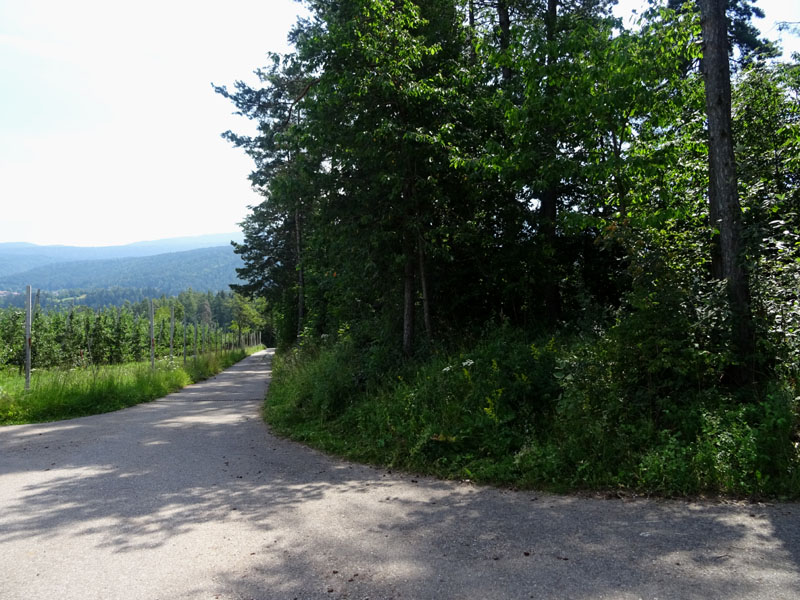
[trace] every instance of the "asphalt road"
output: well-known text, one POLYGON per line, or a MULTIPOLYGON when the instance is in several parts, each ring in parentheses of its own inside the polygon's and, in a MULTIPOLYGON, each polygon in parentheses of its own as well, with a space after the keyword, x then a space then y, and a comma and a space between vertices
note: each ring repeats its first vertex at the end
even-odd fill
POLYGON ((604 499, 568 497, 480 488, 465 483, 443 482, 342 462, 270 434, 258 414, 270 373, 269 355, 261 352, 215 378, 159 400, 114 413, 50 424, 0 427, 0 599, 340 599, 525 599, 529 598, 622 599, 800 599, 800 505, 604 499))

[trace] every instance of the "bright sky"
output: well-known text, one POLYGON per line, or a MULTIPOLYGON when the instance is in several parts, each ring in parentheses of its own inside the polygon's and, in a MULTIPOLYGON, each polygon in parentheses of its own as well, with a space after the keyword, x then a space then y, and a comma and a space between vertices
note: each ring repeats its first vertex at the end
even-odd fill
MULTIPOLYGON (((237 78, 253 83, 252 71, 265 63, 266 51, 286 51, 286 35, 301 7, 291 0, 102 0, 0 0, 0 242, 25 241, 43 244, 104 245, 170 237, 234 231, 258 198, 250 189, 247 177, 253 165, 243 152, 233 148, 218 135, 226 129, 246 131, 246 120, 232 115, 233 105, 213 92, 211 83, 232 85, 237 78)), ((769 17, 800 22, 800 3, 783 0, 759 0, 769 17)), ((622 0, 618 14, 625 14, 642 0, 622 0)), ((784 34, 784 46, 793 39, 784 34)))
POLYGON ((260 200, 251 190, 247 178, 252 166, 250 159, 219 136, 226 129, 247 130, 247 121, 231 115, 234 105, 213 92, 211 83, 231 85, 237 78, 255 82, 252 71, 265 63, 265 52, 286 50, 286 37, 300 7, 290 0, 0 0, 0 242, 25 241, 43 244, 102 245, 179 236, 236 231, 249 206, 260 200))

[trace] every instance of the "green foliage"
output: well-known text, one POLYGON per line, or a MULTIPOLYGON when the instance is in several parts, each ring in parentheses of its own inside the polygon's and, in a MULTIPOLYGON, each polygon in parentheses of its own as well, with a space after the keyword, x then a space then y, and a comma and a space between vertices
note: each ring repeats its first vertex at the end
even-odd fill
MULTIPOLYGON (((503 329, 467 353, 442 355, 412 370, 405 364, 386 376, 380 371, 368 370, 375 352, 359 352, 349 340, 312 350, 298 350, 277 360, 267 410, 268 419, 280 430, 290 431, 316 426, 318 431, 350 431, 354 451, 361 458, 419 470, 433 469, 449 475, 464 476, 468 472, 480 473, 517 452, 529 434, 543 423, 552 411, 558 390, 554 372, 556 351, 551 341, 540 345, 530 344, 509 330, 503 329)), ((338 449, 349 442, 330 435, 338 449)))

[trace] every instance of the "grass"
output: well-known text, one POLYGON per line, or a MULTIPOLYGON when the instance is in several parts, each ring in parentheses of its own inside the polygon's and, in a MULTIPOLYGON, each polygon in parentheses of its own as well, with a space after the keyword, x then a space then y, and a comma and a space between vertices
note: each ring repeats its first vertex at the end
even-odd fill
POLYGON ((140 403, 154 400, 218 373, 253 353, 258 348, 249 348, 202 355, 184 365, 178 361, 166 359, 157 361, 155 369, 151 369, 149 362, 73 369, 36 370, 32 373, 30 391, 24 391, 24 377, 13 371, 0 372, 0 425, 26 424, 62 420, 114 411, 140 403))

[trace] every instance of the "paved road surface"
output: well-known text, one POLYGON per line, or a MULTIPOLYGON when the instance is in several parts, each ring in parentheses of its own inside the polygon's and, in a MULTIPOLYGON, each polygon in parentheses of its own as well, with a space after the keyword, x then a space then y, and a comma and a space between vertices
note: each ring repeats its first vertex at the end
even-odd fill
POLYGON ((110 414, 63 422, 0 428, 0 599, 72 599, 524 599, 531 598, 620 599, 800 599, 800 504, 761 505, 589 499, 503 491, 414 477, 341 462, 269 434, 258 413, 269 375, 269 353, 250 357, 219 377, 154 402, 110 414))

